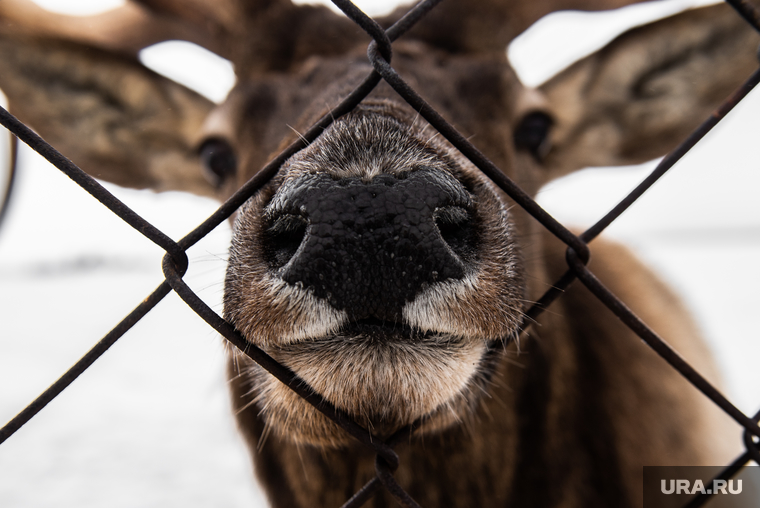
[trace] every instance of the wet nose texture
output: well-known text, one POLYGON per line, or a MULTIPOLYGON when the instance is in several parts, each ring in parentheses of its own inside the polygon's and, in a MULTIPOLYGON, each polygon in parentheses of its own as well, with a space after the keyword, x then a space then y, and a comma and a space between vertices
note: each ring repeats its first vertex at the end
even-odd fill
POLYGON ((372 318, 400 322, 403 305, 429 283, 464 277, 466 261, 474 250, 473 202, 467 190, 451 175, 444 172, 421 169, 401 176, 380 175, 368 182, 355 178, 334 179, 326 174, 307 174, 284 184, 267 207, 269 225, 267 243, 270 261, 286 282, 312 289, 316 296, 326 299, 335 309, 346 310, 352 320, 372 318))

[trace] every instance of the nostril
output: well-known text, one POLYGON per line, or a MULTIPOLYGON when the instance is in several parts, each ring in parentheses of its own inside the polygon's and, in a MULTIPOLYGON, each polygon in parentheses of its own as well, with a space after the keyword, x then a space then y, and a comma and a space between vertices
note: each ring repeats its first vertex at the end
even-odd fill
POLYGON ((474 237, 471 213, 465 208, 458 206, 448 206, 435 209, 433 216, 434 221, 443 240, 452 250, 455 254, 461 258, 467 258, 473 252, 474 246, 474 237))
POLYGON ((286 181, 277 191, 265 209, 259 245, 270 269, 285 283, 305 289, 338 310, 345 310, 352 321, 369 318, 393 322, 400 322, 404 306, 430 285, 463 279, 478 258, 477 250, 480 246, 480 224, 476 206, 467 190, 451 174, 420 169, 409 174, 406 179, 398 179, 390 175, 379 175, 367 182, 358 177, 348 177, 336 180, 329 174, 305 174, 286 181))
POLYGON ((267 230, 267 240, 266 244, 269 252, 270 262, 275 268, 281 267, 288 263, 295 254, 305 237, 308 225, 308 221, 304 218, 300 216, 291 214, 285 214, 276 218, 271 224, 267 230))

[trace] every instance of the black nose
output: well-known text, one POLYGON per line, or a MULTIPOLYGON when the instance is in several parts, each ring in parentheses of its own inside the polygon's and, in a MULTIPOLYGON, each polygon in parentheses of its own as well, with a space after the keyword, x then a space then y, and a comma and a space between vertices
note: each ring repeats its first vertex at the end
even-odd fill
POLYGON ((399 176, 380 175, 367 182, 355 177, 339 179, 323 174, 308 174, 284 183, 267 208, 268 232, 264 241, 272 263, 286 282, 311 289, 317 297, 326 299, 335 309, 346 310, 352 320, 371 318, 399 322, 403 305, 430 283, 462 278, 466 271, 466 262, 474 251, 473 203, 469 193, 453 176, 445 172, 422 169, 399 176))

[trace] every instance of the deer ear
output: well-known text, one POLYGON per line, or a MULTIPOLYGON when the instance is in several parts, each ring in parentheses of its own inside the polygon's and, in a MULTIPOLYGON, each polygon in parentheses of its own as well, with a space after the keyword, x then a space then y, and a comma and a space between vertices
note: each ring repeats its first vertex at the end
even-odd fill
POLYGON ((210 101, 174 82, 160 76, 141 65, 135 57, 70 41, 4 34, 0 31, 0 87, 8 98, 11 112, 31 127, 66 156, 91 175, 123 186, 159 190, 181 190, 203 195, 213 195, 214 187, 205 180, 200 162, 195 152, 195 138, 213 105, 210 101))
POLYGON ((626 32, 596 53, 576 63, 547 82, 540 89, 546 96, 555 115, 555 127, 552 137, 552 148, 545 159, 550 179, 584 167, 638 164, 666 154, 692 131, 757 68, 756 52, 760 36, 727 5, 723 4, 689 11, 626 32))

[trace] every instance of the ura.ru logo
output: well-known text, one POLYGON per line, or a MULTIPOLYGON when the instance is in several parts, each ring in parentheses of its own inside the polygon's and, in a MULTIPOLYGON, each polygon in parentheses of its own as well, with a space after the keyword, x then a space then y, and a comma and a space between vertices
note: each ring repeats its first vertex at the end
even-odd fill
POLYGON ((684 479, 669 480, 663 479, 661 482, 661 492, 664 494, 723 494, 740 494, 742 491, 742 480, 731 480, 714 479, 711 486, 709 481, 706 488, 702 480, 698 479, 692 483, 688 480, 684 479))

